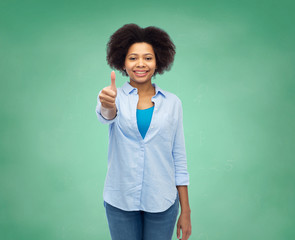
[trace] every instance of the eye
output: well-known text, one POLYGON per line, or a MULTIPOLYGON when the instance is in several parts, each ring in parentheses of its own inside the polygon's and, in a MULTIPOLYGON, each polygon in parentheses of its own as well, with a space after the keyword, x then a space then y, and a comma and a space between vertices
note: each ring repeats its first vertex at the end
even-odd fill
POLYGON ((148 60, 152 60, 152 58, 150 57, 145 58, 148 60))
POLYGON ((130 57, 129 60, 135 60, 135 58, 134 57, 130 57))

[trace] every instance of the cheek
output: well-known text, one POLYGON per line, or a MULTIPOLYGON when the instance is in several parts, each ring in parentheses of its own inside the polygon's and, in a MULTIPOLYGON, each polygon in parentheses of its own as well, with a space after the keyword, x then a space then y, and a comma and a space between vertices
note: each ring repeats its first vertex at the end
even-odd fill
POLYGON ((150 64, 149 68, 150 66, 150 68, 155 70, 156 66, 156 64, 150 64))
POLYGON ((130 63, 126 63, 125 65, 127 70, 128 68, 130 70, 134 68, 134 64, 130 63))
POLYGON ((128 74, 128 75, 133 74, 133 69, 132 71, 133 67, 133 65, 132 67, 129 63, 129 65, 126 65, 126 70, 128 74))
POLYGON ((151 64, 153 67, 154 68, 156 68, 156 62, 155 61, 151 64))

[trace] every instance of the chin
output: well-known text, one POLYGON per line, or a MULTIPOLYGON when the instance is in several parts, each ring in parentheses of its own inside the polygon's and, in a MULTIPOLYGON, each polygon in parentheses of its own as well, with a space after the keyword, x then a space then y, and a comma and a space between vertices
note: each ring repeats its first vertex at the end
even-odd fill
POLYGON ((135 82, 139 83, 143 83, 147 82, 151 80, 151 77, 147 76, 143 78, 139 78, 135 76, 134 75, 131 79, 135 82))

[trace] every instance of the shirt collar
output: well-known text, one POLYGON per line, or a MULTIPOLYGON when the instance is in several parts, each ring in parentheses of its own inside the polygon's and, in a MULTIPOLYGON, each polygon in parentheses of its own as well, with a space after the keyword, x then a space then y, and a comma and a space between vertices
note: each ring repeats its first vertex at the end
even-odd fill
MULTIPOLYGON (((125 83, 122 87, 123 90, 126 95, 127 95, 133 92, 133 91, 137 91, 137 88, 135 88, 132 86, 131 86, 129 82, 125 82, 125 83)), ((163 95, 163 97, 166 97, 166 92, 159 87, 154 83, 151 84, 155 87, 156 92, 155 96, 159 93, 163 95)))

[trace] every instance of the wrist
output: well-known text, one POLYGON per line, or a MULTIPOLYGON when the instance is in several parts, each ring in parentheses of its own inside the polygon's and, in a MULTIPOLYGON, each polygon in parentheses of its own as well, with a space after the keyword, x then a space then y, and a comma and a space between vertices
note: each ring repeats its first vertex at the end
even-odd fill
POLYGON ((191 214, 191 212, 190 208, 185 208, 183 209, 182 207, 181 212, 181 214, 191 214))
POLYGON ((116 105, 114 108, 106 108, 102 106, 101 107, 101 114, 105 119, 109 120, 114 119, 117 113, 116 105))

